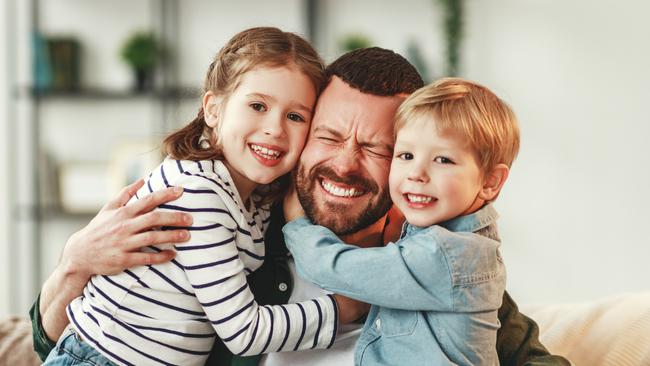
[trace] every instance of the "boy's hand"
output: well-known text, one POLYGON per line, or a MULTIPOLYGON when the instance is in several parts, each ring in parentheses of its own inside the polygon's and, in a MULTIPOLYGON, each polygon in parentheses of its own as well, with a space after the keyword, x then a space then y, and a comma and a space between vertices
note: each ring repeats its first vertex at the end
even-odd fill
POLYGON ((370 304, 355 300, 338 294, 334 294, 338 306, 339 314, 339 324, 346 324, 351 323, 359 319, 363 316, 367 314, 370 308, 370 304))
POLYGON ((289 189, 284 198, 283 206, 286 223, 304 216, 306 215, 299 201, 294 185, 292 184, 289 189))

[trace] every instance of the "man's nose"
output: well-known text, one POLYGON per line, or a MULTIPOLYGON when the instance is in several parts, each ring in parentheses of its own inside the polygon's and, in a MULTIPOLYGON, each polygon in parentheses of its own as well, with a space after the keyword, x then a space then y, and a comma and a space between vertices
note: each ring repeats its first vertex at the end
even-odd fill
POLYGON ((342 176, 355 171, 358 171, 360 162, 360 157, 357 150, 353 146, 345 145, 340 148, 334 160, 332 165, 334 169, 338 174, 342 176))

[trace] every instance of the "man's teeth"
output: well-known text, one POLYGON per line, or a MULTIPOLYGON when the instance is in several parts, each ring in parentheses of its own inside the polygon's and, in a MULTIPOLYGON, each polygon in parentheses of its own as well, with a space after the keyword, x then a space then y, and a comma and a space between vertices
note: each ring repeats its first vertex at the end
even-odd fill
POLYGON ((352 188, 346 189, 338 187, 330 183, 323 181, 321 185, 327 192, 333 195, 341 197, 355 197, 360 196, 365 192, 352 188))
POLYGON ((264 158, 271 159, 277 159, 281 153, 280 151, 273 150, 268 148, 253 144, 250 144, 251 148, 259 155, 263 156, 264 158))
POLYGON ((420 203, 429 203, 432 199, 432 197, 419 195, 411 194, 407 194, 407 199, 408 197, 409 202, 420 203))

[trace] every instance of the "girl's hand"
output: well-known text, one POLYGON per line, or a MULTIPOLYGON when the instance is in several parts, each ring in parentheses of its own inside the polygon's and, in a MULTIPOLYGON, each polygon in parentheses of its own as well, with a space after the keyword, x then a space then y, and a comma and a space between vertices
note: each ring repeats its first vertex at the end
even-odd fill
POLYGON ((283 205, 284 212, 286 223, 291 221, 305 216, 305 213, 299 201, 294 185, 292 184, 289 189, 284 198, 283 205))

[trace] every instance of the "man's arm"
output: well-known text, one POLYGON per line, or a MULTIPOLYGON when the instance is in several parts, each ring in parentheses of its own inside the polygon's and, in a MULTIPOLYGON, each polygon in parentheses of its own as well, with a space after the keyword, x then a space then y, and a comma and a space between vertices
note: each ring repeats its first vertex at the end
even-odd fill
POLYGON ((182 193, 182 189, 178 190, 171 188, 154 193, 128 206, 124 206, 143 184, 142 179, 120 191, 118 196, 105 205, 87 226, 70 237, 64 248, 60 262, 46 281, 37 300, 30 312, 33 325, 34 348, 42 359, 49 353, 68 323, 65 308, 75 297, 80 296, 88 279, 94 274, 115 274, 127 268, 139 265, 161 263, 171 260, 175 254, 172 250, 158 253, 146 253, 138 251, 141 247, 154 244, 183 242, 189 239, 188 230, 149 231, 153 228, 163 226, 188 226, 191 222, 191 216, 183 213, 159 212, 149 212, 159 205, 177 199, 182 193))
POLYGON ((503 302, 498 312, 498 316, 501 323, 501 327, 498 331, 497 336, 497 348, 500 364, 517 366, 521 365, 532 366, 547 366, 556 365, 569 366, 570 364, 566 359, 560 356, 551 355, 545 347, 541 343, 539 339, 539 330, 537 324, 531 319, 520 313, 516 304, 507 292, 504 291, 503 302))

